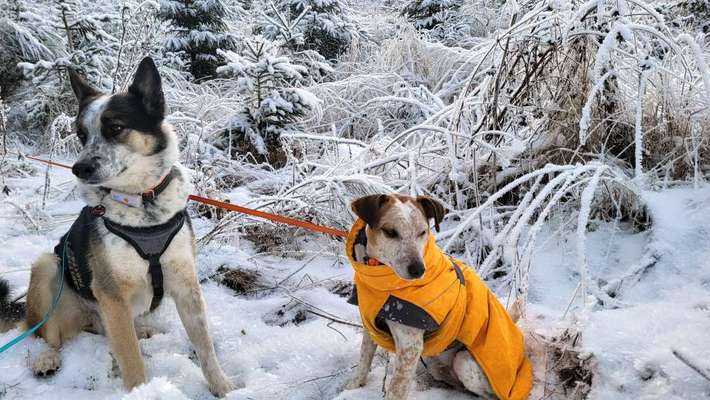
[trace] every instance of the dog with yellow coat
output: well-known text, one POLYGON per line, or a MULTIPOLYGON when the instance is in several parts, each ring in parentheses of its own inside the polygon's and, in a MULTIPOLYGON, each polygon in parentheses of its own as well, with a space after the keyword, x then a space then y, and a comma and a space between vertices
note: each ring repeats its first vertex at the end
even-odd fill
POLYGON ((442 205, 431 198, 381 194, 363 197, 353 202, 352 209, 359 218, 352 227, 346 242, 346 253, 355 271, 355 289, 351 302, 358 305, 364 327, 359 364, 346 389, 364 386, 377 345, 395 354, 394 371, 385 395, 385 400, 402 400, 407 398, 420 357, 425 357, 427 367, 435 378, 487 398, 506 400, 527 399, 532 386, 532 365, 526 356, 523 335, 497 298, 470 267, 447 255, 438 247, 428 225, 433 220, 437 231, 446 211, 442 205))

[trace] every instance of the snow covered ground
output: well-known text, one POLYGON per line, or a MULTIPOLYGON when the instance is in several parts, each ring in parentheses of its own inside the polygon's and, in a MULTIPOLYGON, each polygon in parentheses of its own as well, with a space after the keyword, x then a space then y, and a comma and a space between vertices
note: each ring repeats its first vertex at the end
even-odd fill
MULTIPOLYGON (((706 381, 675 358, 670 351, 674 348, 700 361, 710 360, 710 247, 707 239, 710 232, 710 188, 683 188, 643 194, 653 216, 653 229, 638 234, 601 222, 588 235, 589 268, 594 279, 620 283, 617 309, 582 308, 576 299, 563 319, 578 282, 575 264, 575 236, 556 237, 546 228, 533 264, 526 330, 545 335, 574 323, 583 331, 581 347, 594 355, 595 363, 591 399, 710 399, 710 387, 706 381), (642 274, 628 278, 627 273, 649 256, 658 260, 642 274)), ((381 398, 387 358, 379 352, 366 388, 342 393, 340 389, 358 360, 360 330, 333 322, 305 311, 302 301, 344 320, 360 322, 356 308, 328 289, 353 278, 339 245, 320 239, 304 241, 298 246, 304 251, 289 259, 258 253, 254 244, 242 238, 229 243, 212 243, 200 249, 199 268, 209 312, 210 328, 226 373, 244 387, 228 395, 228 399, 321 399, 360 400, 381 398), (263 284, 280 288, 236 296, 234 291, 210 278, 220 266, 258 270, 263 284)), ((63 368, 50 379, 33 378, 27 364, 47 346, 39 340, 30 338, 0 357, 0 398, 7 399, 212 399, 171 300, 165 302, 150 319, 163 333, 141 341, 149 382, 128 394, 124 391, 106 339, 86 332, 62 349, 63 368)), ((30 221, 27 216, 40 214, 44 180, 43 167, 29 164, 34 169, 29 177, 11 177, 6 180, 13 191, 0 202, 0 272, 20 294, 27 288, 30 262, 41 252, 51 250, 59 236, 64 233, 83 204, 72 195, 73 180, 67 171, 53 169, 50 173, 54 189, 47 198, 46 217, 30 221)), ((432 382, 422 367, 414 400, 453 400, 473 398, 432 382)), ((545 358, 535 354, 536 377, 545 380, 545 358)), ((209 221, 195 220, 199 237, 210 229, 209 221)), ((540 399, 547 395, 539 382, 531 398, 540 399)), ((18 333, 17 329, 0 335, 0 344, 9 340, 18 333)), ((247 198, 249 193, 239 192, 234 198, 247 198)))

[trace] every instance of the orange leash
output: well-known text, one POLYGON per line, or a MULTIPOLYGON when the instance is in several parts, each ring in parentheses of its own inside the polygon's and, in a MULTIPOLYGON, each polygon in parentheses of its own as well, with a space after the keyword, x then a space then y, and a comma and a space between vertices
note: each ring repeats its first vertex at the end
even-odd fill
POLYGON ((53 161, 47 160, 42 159, 27 155, 24 155, 24 157, 33 160, 45 163, 49 165, 52 165, 60 167, 71 170, 73 168, 70 166, 65 164, 59 163, 53 161))
MULTIPOLYGON (((189 200, 235 212, 249 215, 280 223, 303 228, 315 232, 323 233, 338 237, 346 238, 348 234, 347 232, 305 221, 285 216, 280 215, 257 210, 213 199, 195 195, 189 195, 189 200)), ((33 156, 25 155, 26 158, 36 161, 72 170, 72 167, 67 165, 48 160, 41 159, 33 156)))
POLYGON ((289 217, 248 208, 241 206, 212 199, 195 195, 190 195, 188 199, 201 203, 221 208, 227 210, 250 215, 276 222, 304 228, 311 231, 323 233, 344 238, 348 236, 347 232, 324 226, 301 220, 289 217))

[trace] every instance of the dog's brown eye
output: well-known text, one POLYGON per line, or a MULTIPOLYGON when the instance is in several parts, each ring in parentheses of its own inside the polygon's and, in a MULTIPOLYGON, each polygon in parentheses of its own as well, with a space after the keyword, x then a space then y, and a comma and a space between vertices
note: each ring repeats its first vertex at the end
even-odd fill
POLYGON ((109 128, 111 133, 116 135, 121 133, 123 131, 124 127, 124 126, 117 124, 112 124, 109 128))
POLYGON ((387 237, 392 238, 396 238, 399 236, 396 230, 390 229, 382 229, 383 232, 387 237))

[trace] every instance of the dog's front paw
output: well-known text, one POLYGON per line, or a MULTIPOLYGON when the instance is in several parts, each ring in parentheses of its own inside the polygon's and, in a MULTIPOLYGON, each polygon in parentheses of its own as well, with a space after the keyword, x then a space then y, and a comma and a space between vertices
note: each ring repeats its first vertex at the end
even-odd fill
POLYGON ((226 394, 239 388, 239 386, 233 383, 225 376, 220 378, 213 381, 209 383, 209 389, 212 394, 217 397, 221 398, 225 396, 226 394))
POLYGON ((344 386, 344 390, 351 390, 363 387, 365 385, 366 381, 366 375, 359 374, 355 374, 357 375, 352 376, 344 386))
POLYGON ((32 367, 32 370, 35 376, 40 377, 48 377, 54 375, 59 368, 61 363, 60 355, 56 350, 51 349, 42 353, 34 363, 32 367))
POLYGON ((128 370, 124 372, 122 370, 122 377, 123 383, 126 389, 130 391, 131 390, 146 383, 146 378, 143 367, 132 370, 128 370))
POLYGON ((164 333, 158 329, 150 326, 140 325, 142 326, 136 326, 136 333, 138 338, 141 339, 149 339, 156 335, 164 333))

